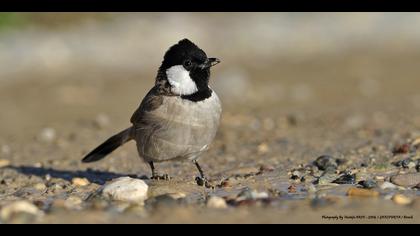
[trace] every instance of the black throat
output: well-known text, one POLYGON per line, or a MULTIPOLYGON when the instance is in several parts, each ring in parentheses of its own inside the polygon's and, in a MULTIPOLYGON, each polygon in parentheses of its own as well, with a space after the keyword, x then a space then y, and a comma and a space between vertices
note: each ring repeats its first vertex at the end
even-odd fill
POLYGON ((204 100, 212 96, 212 92, 213 92, 210 88, 206 87, 208 88, 204 90, 200 90, 190 95, 182 95, 181 98, 184 99, 189 100, 193 102, 199 102, 204 100))

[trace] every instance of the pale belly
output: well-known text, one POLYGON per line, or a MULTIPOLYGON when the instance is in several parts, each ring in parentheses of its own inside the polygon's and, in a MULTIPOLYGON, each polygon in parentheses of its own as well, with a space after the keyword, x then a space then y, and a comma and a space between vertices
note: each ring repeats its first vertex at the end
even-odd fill
POLYGON ((157 162, 180 159, 188 159, 192 160, 198 158, 202 152, 206 151, 213 140, 216 134, 219 124, 221 109, 220 101, 214 92, 213 96, 201 102, 196 103, 176 97, 165 97, 162 106, 148 114, 151 122, 143 129, 137 129, 136 138, 139 154, 147 161, 157 162))

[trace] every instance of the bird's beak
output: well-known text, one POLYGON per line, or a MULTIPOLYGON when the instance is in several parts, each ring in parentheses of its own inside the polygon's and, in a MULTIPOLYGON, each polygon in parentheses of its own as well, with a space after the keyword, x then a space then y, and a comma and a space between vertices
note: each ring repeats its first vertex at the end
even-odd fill
POLYGON ((203 69, 209 68, 215 65, 220 63, 220 60, 216 58, 208 58, 205 63, 202 64, 201 67, 203 69))

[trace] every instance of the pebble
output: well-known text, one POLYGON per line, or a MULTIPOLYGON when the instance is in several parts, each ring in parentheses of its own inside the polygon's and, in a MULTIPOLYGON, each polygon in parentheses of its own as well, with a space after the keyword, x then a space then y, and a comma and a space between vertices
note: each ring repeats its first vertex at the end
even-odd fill
POLYGON ((417 138, 412 142, 412 146, 416 147, 418 150, 420 147, 420 137, 418 138, 417 138))
POLYGON ((297 189, 295 185, 290 185, 288 188, 288 192, 291 193, 296 193, 297 191, 297 189))
POLYGON ((365 189, 355 188, 351 188, 347 191, 347 195, 349 196, 356 197, 377 197, 381 194, 379 192, 371 190, 365 189))
POLYGON ((10 165, 10 161, 5 159, 0 159, 0 168, 2 168, 6 167, 10 165))
POLYGON ((39 191, 43 191, 48 187, 43 183, 37 183, 33 185, 33 188, 39 191))
POLYGON ((412 158, 406 158, 408 159, 401 160, 394 163, 392 164, 395 165, 397 167, 402 167, 408 169, 417 167, 416 166, 416 162, 411 159, 412 158))
POLYGON ((17 201, 3 207, 0 212, 0 218, 4 221, 8 221, 12 219, 15 216, 19 214, 27 214, 33 216, 39 216, 43 215, 43 212, 38 209, 35 205, 27 201, 17 201))
POLYGON ((265 154, 269 152, 269 147, 267 143, 261 143, 258 147, 258 153, 261 155, 265 154))
POLYGON ((397 185, 405 187, 414 187, 420 184, 420 173, 408 173, 410 174, 405 174, 393 176, 391 179, 391 182, 397 185))
POLYGON ((373 180, 363 180, 365 181, 360 181, 359 183, 363 188, 368 189, 372 189, 377 187, 377 182, 373 180))
POLYGON ((143 204, 147 197, 148 190, 148 186, 143 180, 130 178, 131 177, 122 177, 115 179, 111 182, 104 185, 101 192, 103 196, 117 201, 122 201, 133 202, 143 204))
POLYGON ((291 179, 295 180, 300 179, 301 179, 302 175, 302 173, 296 170, 292 172, 291 175, 291 179))
POLYGON ((55 129, 51 128, 44 128, 39 134, 38 136, 39 140, 46 143, 50 143, 54 141, 56 138, 56 133, 55 129))
POLYGON ((85 178, 73 178, 72 181, 72 185, 79 187, 81 187, 86 186, 90 184, 89 180, 85 178))
POLYGON ((336 160, 331 156, 327 155, 323 155, 323 156, 318 157, 316 161, 314 163, 319 169, 324 171, 328 169, 326 168, 331 168, 336 169, 338 166, 336 160))
POLYGON ((335 172, 331 172, 327 171, 319 178, 318 179, 317 184, 322 185, 326 185, 330 184, 337 179, 337 174, 335 172))
POLYGON ((331 183, 342 184, 355 184, 356 182, 356 176, 354 173, 353 175, 349 174, 344 174, 346 175, 343 175, 338 178, 331 183))
POLYGON ((394 155, 403 154, 405 154, 409 152, 410 150, 410 145, 405 143, 405 144, 398 145, 394 147, 393 151, 392 151, 394 155))
POLYGON ((386 190, 388 189, 393 190, 398 188, 398 187, 392 183, 390 182, 386 182, 382 183, 379 187, 381 188, 379 189, 386 190))
POLYGON ((258 192, 254 190, 248 189, 248 188, 239 193, 236 200, 238 201, 249 200, 254 200, 265 199, 269 197, 268 193, 264 192, 258 192))
POLYGON ((218 209, 226 209, 228 206, 226 202, 223 198, 216 196, 212 196, 208 199, 207 203, 207 207, 209 208, 218 209))
POLYGON ((395 194, 397 195, 394 195, 392 199, 396 204, 401 205, 408 205, 412 203, 412 199, 411 199, 404 195, 400 194, 395 194))
POLYGON ((66 209, 74 210, 78 210, 82 209, 81 205, 83 202, 84 201, 80 198, 75 196, 71 196, 64 201, 64 205, 66 209))
POLYGON ((375 179, 378 181, 384 181, 385 179, 385 177, 383 176, 375 176, 375 179))

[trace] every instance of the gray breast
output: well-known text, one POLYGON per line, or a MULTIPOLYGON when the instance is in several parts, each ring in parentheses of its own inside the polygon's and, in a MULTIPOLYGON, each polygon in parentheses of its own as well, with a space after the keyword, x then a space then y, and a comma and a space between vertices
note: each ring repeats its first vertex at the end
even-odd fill
POLYGON ((136 138, 139 154, 147 161, 152 161, 156 162, 177 159, 192 159, 197 158, 202 152, 206 150, 216 135, 219 123, 221 111, 221 105, 218 96, 213 92, 212 96, 205 100, 198 102, 194 102, 175 96, 164 96, 160 107, 152 111, 143 113, 142 119, 144 122, 136 127, 136 138))

